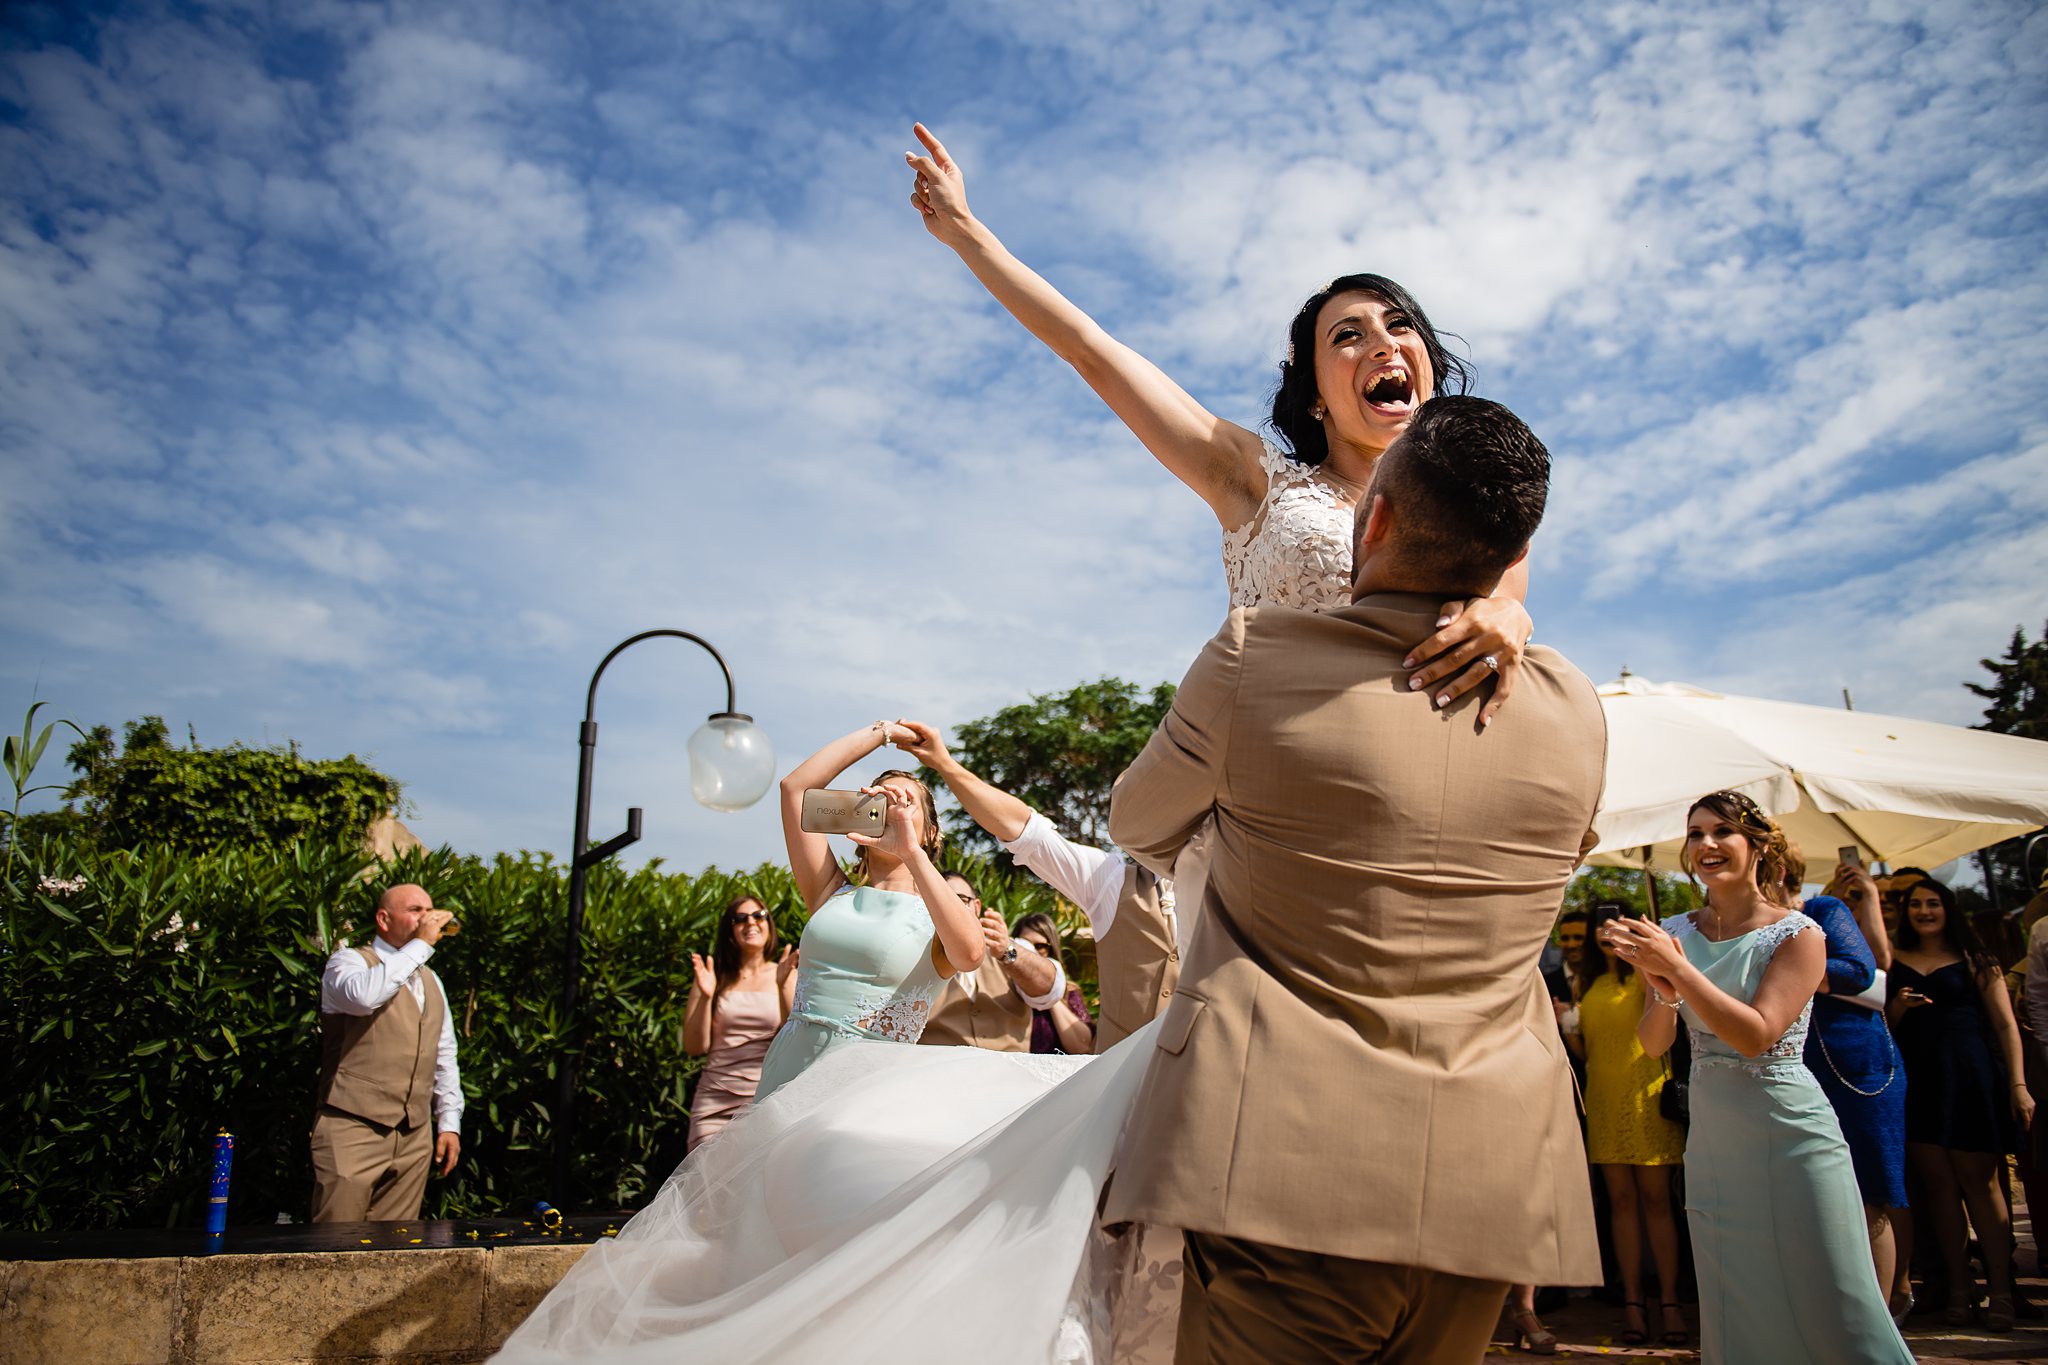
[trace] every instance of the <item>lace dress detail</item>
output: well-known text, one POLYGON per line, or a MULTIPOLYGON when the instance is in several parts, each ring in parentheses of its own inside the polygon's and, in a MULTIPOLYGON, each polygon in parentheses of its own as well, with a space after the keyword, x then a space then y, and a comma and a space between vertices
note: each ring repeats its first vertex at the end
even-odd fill
POLYGON ((1262 465, 1269 479, 1263 503, 1247 523, 1222 535, 1222 556, 1232 608, 1271 604, 1326 611, 1350 604, 1354 494, 1321 469, 1292 459, 1268 440, 1263 442, 1262 465))
MULTIPOLYGON (((1752 1059, 1728 1052, 1715 1036, 1699 1028, 1689 1007, 1683 1011, 1696 1064, 1730 1065, 1756 1075, 1768 1075, 1794 1063, 1804 1072, 1804 1049, 1813 1005, 1810 999, 1776 1042, 1752 1059)), ((1822 926, 1802 912, 1793 911, 1778 921, 1754 932, 1753 948, 1767 962, 1784 942, 1809 928, 1819 932, 1822 926)), ((1680 940, 1695 936, 1707 943, 1688 912, 1672 928, 1673 937, 1680 940)))
POLYGON ((917 1043, 928 1020, 933 1002, 930 996, 914 996, 894 999, 876 1009, 853 1020, 852 1027, 871 1038, 904 1043, 917 1043))

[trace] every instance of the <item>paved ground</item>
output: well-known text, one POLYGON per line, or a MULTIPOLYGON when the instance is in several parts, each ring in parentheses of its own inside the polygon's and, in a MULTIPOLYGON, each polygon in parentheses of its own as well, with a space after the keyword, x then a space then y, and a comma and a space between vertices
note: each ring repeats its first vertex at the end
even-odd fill
MULTIPOLYGON (((2044 1313, 2040 1318, 2019 1320, 2011 1334, 1992 1334, 1979 1327, 1951 1328, 1940 1326, 1937 1314, 1916 1315, 1908 1320, 1905 1336, 1921 1365, 1955 1365, 1959 1362, 2001 1362, 2048 1360, 2048 1280, 2021 1273, 2021 1286, 2044 1313)), ((1558 1361, 1697 1361, 1697 1315, 1691 1304, 1684 1309, 1694 1335, 1694 1347, 1685 1349, 1621 1345, 1617 1338, 1622 1324, 1619 1309, 1591 1298, 1577 1298, 1564 1309, 1542 1315, 1545 1325, 1559 1337, 1558 1361)), ((2019 1261, 2023 1272, 2039 1266, 2030 1221, 2023 1209, 2018 1219, 2021 1243, 2019 1261)), ((1508 1345, 1512 1338, 1504 1322, 1487 1357, 1489 1361, 1535 1360, 1508 1345)), ((1658 1315, 1653 1311, 1650 1322, 1654 1328, 1658 1315)))

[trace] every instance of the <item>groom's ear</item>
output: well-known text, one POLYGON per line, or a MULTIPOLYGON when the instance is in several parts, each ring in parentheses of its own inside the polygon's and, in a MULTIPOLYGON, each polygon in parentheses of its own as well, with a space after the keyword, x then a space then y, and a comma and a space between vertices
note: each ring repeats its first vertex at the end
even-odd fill
POLYGON ((1354 552, 1355 559, 1363 559, 1367 550, 1383 547, 1392 530, 1395 516, 1392 505, 1383 493, 1375 491, 1369 494, 1369 502, 1363 516, 1359 521, 1354 552))

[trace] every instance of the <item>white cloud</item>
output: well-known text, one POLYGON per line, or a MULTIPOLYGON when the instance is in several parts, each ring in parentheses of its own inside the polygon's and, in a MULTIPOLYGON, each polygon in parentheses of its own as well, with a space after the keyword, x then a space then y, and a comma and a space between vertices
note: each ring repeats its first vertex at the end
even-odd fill
MULTIPOLYGON (((876 7, 845 23, 781 11, 651 6, 632 16, 478 3, 205 17, 142 10, 110 20, 93 63, 60 45, 0 45, 0 95, 26 112, 0 136, 0 557, 16 590, 0 607, 8 678, 23 692, 39 667, 86 721, 162 710, 214 739, 297 736, 314 752, 368 751, 409 784, 422 833, 482 848, 565 843, 575 717, 596 658, 633 630, 673 624, 715 639, 786 760, 881 712, 955 721, 1099 674, 1176 678, 1222 604, 1214 521, 918 227, 898 156, 914 114, 934 124, 966 165, 975 202, 1016 248, 1228 418, 1256 421, 1297 300, 1335 272, 1390 272, 1471 345, 1486 391, 1525 411, 1559 456, 1551 523, 1537 549, 1538 630, 1586 663, 1813 700, 1848 682, 1864 706, 1968 720, 1959 674, 2041 613, 2042 334, 2043 15, 2022 8, 1677 12, 1629 0, 1587 11, 1497 6, 1467 29, 1246 5, 876 7), (1716 572, 1757 585, 1755 617, 1702 629, 1693 613, 1716 572)), ((709 662, 651 643, 606 681, 600 809, 647 804, 651 851, 731 864, 780 855, 772 815, 709 823, 678 807, 683 737, 719 699, 709 662)))

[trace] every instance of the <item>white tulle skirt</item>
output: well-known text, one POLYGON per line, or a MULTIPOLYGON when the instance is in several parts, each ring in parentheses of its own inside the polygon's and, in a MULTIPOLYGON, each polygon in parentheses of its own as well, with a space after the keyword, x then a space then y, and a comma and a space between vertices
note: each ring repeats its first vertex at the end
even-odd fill
POLYGON ((1154 1024, 1096 1059, 864 1042, 839 1047, 704 1143, 616 1238, 594 1245, 509 1340, 497 1361, 714 1362, 973 1362, 977 1365, 1170 1362, 1180 1283, 1179 1234, 1141 1228, 1113 1238, 1097 1229, 1094 1215, 1121 1131, 1153 1048, 1154 1024))

